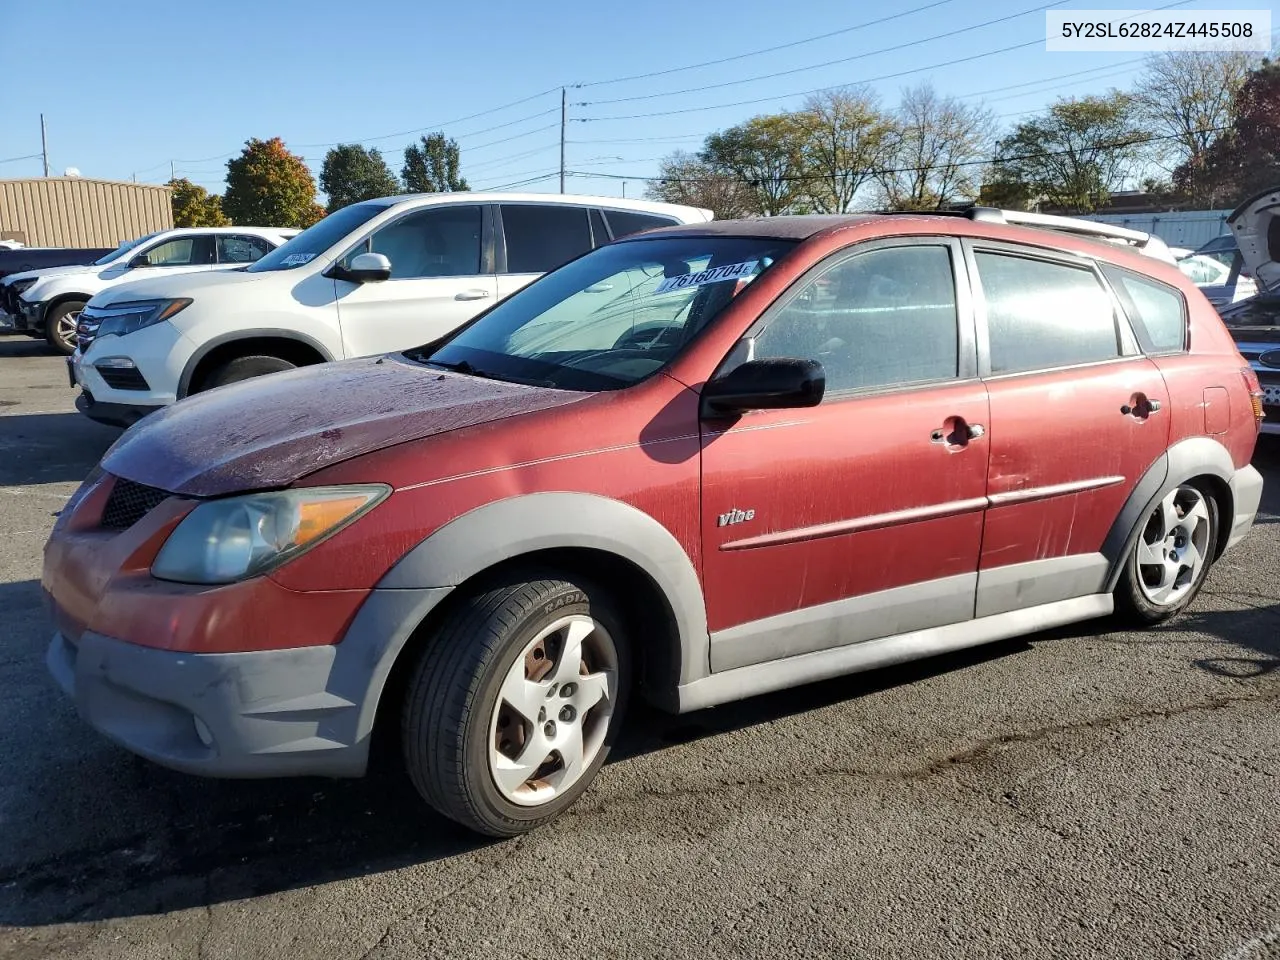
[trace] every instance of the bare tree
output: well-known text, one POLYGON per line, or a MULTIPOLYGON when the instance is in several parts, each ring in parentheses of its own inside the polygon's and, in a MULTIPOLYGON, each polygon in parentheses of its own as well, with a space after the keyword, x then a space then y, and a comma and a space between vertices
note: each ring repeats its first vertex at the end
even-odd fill
POLYGON ((794 114, 782 113, 755 117, 740 125, 709 135, 699 156, 701 160, 717 170, 732 174, 752 192, 759 212, 769 216, 793 212, 807 197, 804 188, 803 153, 804 129, 794 114))
POLYGON ((980 162, 989 154, 996 130, 994 117, 984 106, 967 104, 956 98, 939 96, 930 83, 904 90, 895 118, 894 131, 891 137, 890 168, 880 172, 878 178, 886 205, 892 209, 936 209, 955 199, 977 196, 980 162))
POLYGON ((645 194, 650 199, 693 206, 712 210, 717 219, 731 219, 760 213, 753 192, 734 174, 717 168, 694 155, 683 151, 676 151, 661 162, 659 177, 650 183, 645 194))
POLYGON ((842 213, 848 211, 860 189, 874 178, 876 170, 886 165, 893 143, 893 122, 882 110, 877 95, 869 87, 861 86, 828 91, 810 97, 796 117, 803 131, 804 191, 817 211, 825 213, 842 213))

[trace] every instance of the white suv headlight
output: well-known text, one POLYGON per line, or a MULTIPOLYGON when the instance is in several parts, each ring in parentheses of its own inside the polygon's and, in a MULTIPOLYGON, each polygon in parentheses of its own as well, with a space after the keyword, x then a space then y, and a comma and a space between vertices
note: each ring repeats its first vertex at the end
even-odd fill
POLYGON ((391 487, 380 484, 303 488, 245 495, 202 503, 183 519, 167 539, 152 565, 151 574, 158 579, 197 584, 226 584, 265 573, 326 539, 377 505, 391 493, 391 487))
POLYGON ((123 336, 171 318, 191 304, 190 298, 158 299, 116 303, 108 306, 91 308, 90 315, 99 322, 95 338, 111 335, 123 336))

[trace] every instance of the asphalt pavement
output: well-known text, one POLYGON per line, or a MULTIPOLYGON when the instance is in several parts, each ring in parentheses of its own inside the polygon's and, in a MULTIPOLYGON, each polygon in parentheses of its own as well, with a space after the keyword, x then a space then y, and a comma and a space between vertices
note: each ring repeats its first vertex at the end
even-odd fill
POLYGON ((39 596, 41 549, 61 504, 119 433, 75 414, 62 362, 28 339, 0 340, 0 958, 511 958, 820 957, 1280 958, 1280 444, 1265 442, 1254 460, 1267 477, 1263 516, 1244 544, 1217 565, 1192 611, 1178 622, 1145 633, 1111 632, 1106 622, 1087 624, 887 671, 845 678, 684 717, 634 711, 621 750, 577 807, 550 827, 505 843, 477 839, 428 812, 391 764, 363 781, 210 782, 166 771, 127 755, 84 726, 47 676, 42 659, 51 628, 39 596))

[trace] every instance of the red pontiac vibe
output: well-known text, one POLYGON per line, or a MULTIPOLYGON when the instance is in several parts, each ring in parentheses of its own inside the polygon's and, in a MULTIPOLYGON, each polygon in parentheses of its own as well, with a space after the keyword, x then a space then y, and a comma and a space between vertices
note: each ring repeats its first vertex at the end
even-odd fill
POLYGON ((1114 613, 1142 625, 1176 616, 1195 597, 1211 564, 1251 528, 1263 483, 1249 463, 1261 419, 1259 384, 1209 303, 1177 269, 1142 251, 1144 235, 1112 230, 1107 243, 1081 234, 1098 226, 981 209, 964 216, 803 217, 718 222, 657 230, 602 247, 537 280, 443 340, 403 354, 321 365, 213 390, 150 416, 125 433, 67 504, 46 547, 43 581, 57 625, 47 665, 86 721, 125 748, 172 768, 210 776, 362 775, 374 731, 399 735, 408 772, 428 804, 487 835, 514 835, 554 818, 584 791, 605 760, 633 691, 672 711, 689 711, 772 690, 1114 613))

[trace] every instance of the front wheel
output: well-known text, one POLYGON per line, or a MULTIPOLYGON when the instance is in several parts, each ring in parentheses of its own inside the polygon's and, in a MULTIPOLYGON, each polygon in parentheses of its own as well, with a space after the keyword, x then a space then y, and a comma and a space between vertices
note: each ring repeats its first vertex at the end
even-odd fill
POLYGON ((410 777, 425 800, 440 813, 482 834, 499 837, 521 834, 555 818, 584 792, 608 755, 625 708, 630 662, 621 620, 606 595, 597 588, 554 577, 513 581, 470 598, 447 619, 427 645, 410 681, 402 716, 404 754, 410 777))
POLYGON ((61 354, 68 356, 75 352, 77 345, 76 330, 80 313, 86 305, 84 301, 65 301, 50 308, 46 314, 45 327, 45 337, 50 346, 61 354))
POLYGON ((1116 593, 1117 610, 1129 621, 1141 625, 1164 622, 1182 613, 1198 593, 1212 564, 1218 535, 1218 510, 1216 501, 1196 486, 1183 484, 1167 494, 1147 518, 1127 559, 1116 593))
POLYGON ((267 355, 248 355, 234 358, 215 368, 206 375, 195 392, 199 392, 257 377, 279 372, 295 369, 295 364, 279 357, 267 355))

